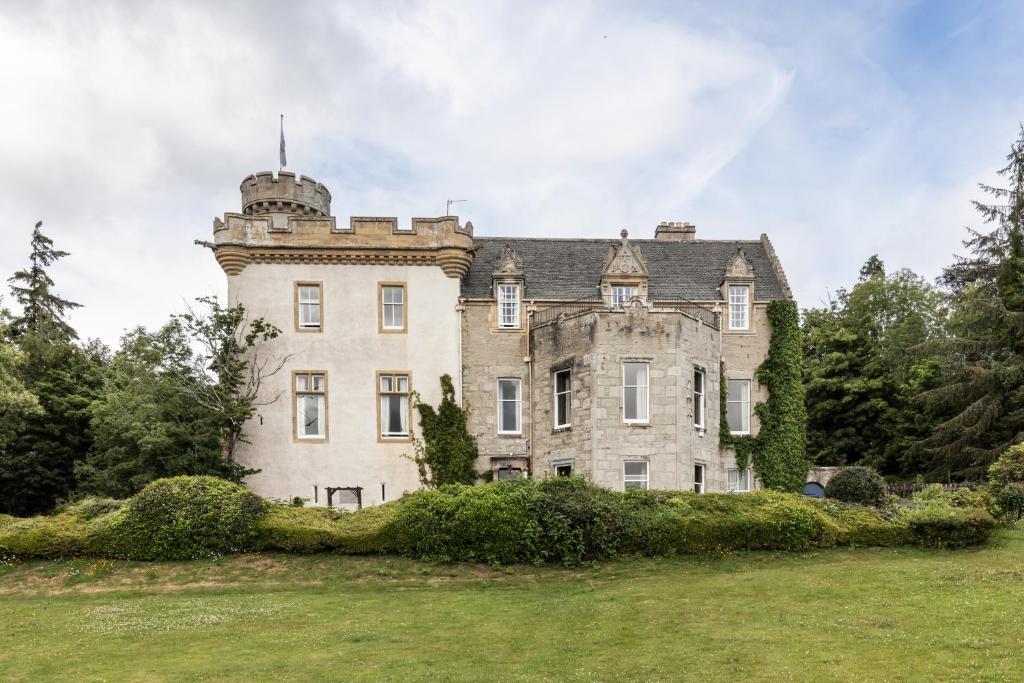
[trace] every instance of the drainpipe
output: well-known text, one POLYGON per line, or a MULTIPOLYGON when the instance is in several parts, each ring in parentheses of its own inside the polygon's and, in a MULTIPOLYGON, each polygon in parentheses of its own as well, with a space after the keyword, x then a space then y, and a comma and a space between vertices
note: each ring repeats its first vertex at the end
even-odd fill
POLYGON ((527 456, 528 478, 533 478, 533 460, 532 456, 533 452, 534 432, 534 395, 533 391, 534 379, 534 366, 532 354, 531 331, 532 314, 536 310, 534 302, 530 301, 527 306, 526 325, 526 331, 527 354, 525 358, 528 368, 529 423, 527 447, 527 456))

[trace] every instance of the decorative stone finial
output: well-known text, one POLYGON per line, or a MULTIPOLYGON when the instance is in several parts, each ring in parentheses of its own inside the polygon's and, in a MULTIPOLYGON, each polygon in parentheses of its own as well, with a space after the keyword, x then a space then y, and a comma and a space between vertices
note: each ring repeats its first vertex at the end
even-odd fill
POLYGON ((628 230, 626 229, 622 229, 620 233, 621 238, 624 240, 628 238, 628 230))

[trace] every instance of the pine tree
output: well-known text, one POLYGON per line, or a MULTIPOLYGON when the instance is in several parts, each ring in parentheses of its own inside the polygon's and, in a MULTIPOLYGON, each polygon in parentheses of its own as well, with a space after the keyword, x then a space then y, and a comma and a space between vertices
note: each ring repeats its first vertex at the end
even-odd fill
POLYGON ((952 302, 951 337, 931 345, 940 363, 942 385, 921 395, 927 407, 944 418, 931 436, 918 444, 917 449, 930 458, 932 469, 951 477, 982 477, 988 465, 1010 446, 1024 440, 1024 125, 1007 158, 1007 165, 998 173, 1008 180, 1006 188, 980 184, 981 190, 992 197, 992 203, 972 202, 986 224, 995 225, 990 232, 972 230, 964 245, 971 255, 960 257, 943 271, 940 281, 949 288, 952 302))
POLYGON ((46 269, 69 253, 53 249, 53 241, 41 232, 42 221, 36 223, 32 234, 30 264, 27 269, 17 271, 9 280, 12 293, 23 309, 20 316, 14 319, 11 326, 11 337, 18 338, 28 333, 39 333, 49 338, 76 339, 77 335, 64 319, 66 313, 81 305, 63 298, 52 291, 54 284, 46 269))

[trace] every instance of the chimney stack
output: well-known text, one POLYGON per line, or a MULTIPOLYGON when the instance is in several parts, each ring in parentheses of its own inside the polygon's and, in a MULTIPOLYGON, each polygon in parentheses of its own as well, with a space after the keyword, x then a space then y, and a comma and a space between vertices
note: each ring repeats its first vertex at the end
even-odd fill
POLYGON ((655 233, 655 239, 663 241, 691 241, 695 239, 696 229, 694 225, 688 222, 671 222, 663 221, 658 224, 655 233))

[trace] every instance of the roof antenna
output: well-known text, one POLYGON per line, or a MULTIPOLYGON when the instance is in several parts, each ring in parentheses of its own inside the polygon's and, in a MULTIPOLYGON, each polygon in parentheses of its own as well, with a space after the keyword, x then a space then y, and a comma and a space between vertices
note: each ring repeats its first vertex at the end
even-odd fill
POLYGON ((446 204, 445 216, 451 215, 450 212, 451 205, 455 203, 468 202, 468 200, 464 199, 455 199, 457 200, 447 199, 446 204))

